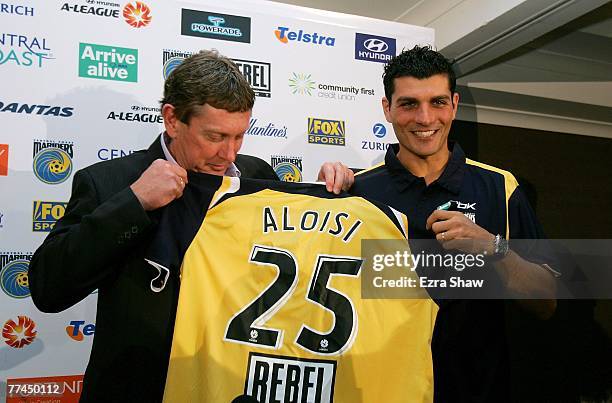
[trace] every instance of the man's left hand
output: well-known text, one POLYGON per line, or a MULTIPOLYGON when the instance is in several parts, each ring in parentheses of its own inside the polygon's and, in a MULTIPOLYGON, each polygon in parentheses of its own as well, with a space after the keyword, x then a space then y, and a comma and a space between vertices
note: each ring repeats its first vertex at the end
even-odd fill
POLYGON ((468 253, 485 253, 489 254, 493 252, 493 243, 495 236, 476 224, 466 217, 463 213, 457 211, 435 210, 428 218, 426 224, 426 228, 433 231, 437 239, 445 249, 456 249, 468 253))
POLYGON ((346 191, 354 184, 354 173, 345 165, 340 162, 326 162, 322 165, 318 174, 317 181, 325 181, 327 191, 339 194, 342 190, 346 191))

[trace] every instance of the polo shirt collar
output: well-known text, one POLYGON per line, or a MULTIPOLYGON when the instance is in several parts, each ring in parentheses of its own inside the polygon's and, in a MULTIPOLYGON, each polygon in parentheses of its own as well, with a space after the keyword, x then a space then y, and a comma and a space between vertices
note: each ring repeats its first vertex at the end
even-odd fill
MULTIPOLYGON (((449 161, 442 174, 434 183, 443 188, 455 194, 459 193, 465 169, 465 154, 459 144, 453 141, 448 141, 448 147, 451 152, 449 161)), ((392 179, 401 193, 417 181, 423 181, 423 177, 418 177, 413 174, 401 164, 397 157, 399 150, 399 144, 391 144, 387 150, 385 158, 385 164, 390 173, 392 179)))

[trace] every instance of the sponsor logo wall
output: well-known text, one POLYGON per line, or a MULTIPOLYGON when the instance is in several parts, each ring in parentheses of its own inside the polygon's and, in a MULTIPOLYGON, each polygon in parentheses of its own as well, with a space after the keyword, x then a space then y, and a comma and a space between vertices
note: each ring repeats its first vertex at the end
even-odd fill
MULTIPOLYGON (((0 310, 1 342, 12 361, 0 371, 0 401, 24 401, 25 385, 36 385, 48 392, 55 385, 61 386, 62 395, 47 394, 36 398, 47 401, 77 401, 94 334, 97 293, 59 314, 43 314, 35 308, 30 295, 28 269, 33 253, 67 211, 75 172, 91 164, 121 158, 148 147, 163 129, 160 103, 164 81, 185 58, 203 49, 216 49, 233 60, 254 90, 256 102, 241 152, 267 160, 283 182, 314 181, 322 162, 340 160, 351 167, 365 168, 378 161, 395 138, 391 125, 385 121, 380 104, 384 93, 381 80, 383 65, 401 48, 433 42, 433 30, 332 13, 321 14, 316 11, 257 0, 240 0, 187 2, 152 0, 80 0, 53 2, 37 2, 29 0, 0 0, 0 72, 2 79, 0 98, 0 239, 0 310)), ((254 358, 253 365, 270 365, 264 358, 254 358)), ((326 367, 324 362, 311 364, 326 367)))

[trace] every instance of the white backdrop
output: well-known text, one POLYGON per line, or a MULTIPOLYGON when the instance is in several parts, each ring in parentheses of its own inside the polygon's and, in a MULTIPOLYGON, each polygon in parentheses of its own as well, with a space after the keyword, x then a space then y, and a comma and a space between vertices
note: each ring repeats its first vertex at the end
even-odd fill
MULTIPOLYGON (((189 2, 148 0, 144 3, 89 0, 63 1, 3 0, 0 4, 0 263, 2 291, 0 295, 0 397, 5 397, 7 379, 80 375, 85 370, 95 326, 95 294, 60 314, 40 314, 32 303, 27 286, 27 266, 30 258, 64 208, 69 197, 72 175, 82 167, 148 147, 162 129, 159 107, 165 73, 185 55, 213 47, 238 63, 258 94, 251 124, 241 152, 264 158, 289 178, 313 180, 323 161, 340 160, 352 167, 363 168, 381 160, 386 145, 395 139, 381 109, 383 63, 389 56, 416 44, 434 44, 434 33, 431 29, 268 2, 239 0, 189 2)), ((53 378, 79 394, 78 380, 53 378)), ((68 388, 63 401, 71 401, 68 388)))

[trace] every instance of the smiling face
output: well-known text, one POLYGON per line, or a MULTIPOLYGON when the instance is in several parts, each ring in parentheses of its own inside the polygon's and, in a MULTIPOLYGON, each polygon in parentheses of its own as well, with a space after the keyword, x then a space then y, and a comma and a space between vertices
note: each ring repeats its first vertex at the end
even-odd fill
POLYGON ((171 139, 168 147, 170 152, 180 166, 189 171, 219 175, 224 175, 226 171, 235 160, 242 143, 245 133, 248 128, 251 115, 251 111, 241 112, 229 112, 223 109, 218 109, 206 104, 198 108, 197 112, 190 119, 188 124, 179 120, 174 113, 174 107, 169 104, 165 104, 162 110, 166 131, 171 139))
POLYGON ((459 97, 457 93, 451 94, 448 77, 444 74, 437 74, 424 79, 419 79, 409 76, 405 76, 394 79, 394 88, 391 102, 385 97, 382 101, 385 116, 388 122, 392 124, 400 146, 398 157, 400 161, 417 158, 426 160, 431 159, 448 158, 447 141, 452 122, 456 114, 459 97))

